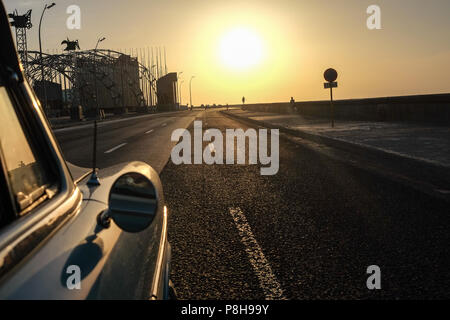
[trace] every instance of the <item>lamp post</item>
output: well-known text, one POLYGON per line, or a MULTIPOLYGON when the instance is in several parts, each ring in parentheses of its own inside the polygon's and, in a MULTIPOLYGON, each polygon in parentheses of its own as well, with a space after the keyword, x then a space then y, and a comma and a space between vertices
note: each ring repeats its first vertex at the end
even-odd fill
POLYGON ((97 69, 96 54, 99 43, 107 39, 104 37, 98 39, 94 50, 95 55, 94 56, 94 83, 95 87, 96 105, 96 110, 95 121, 97 120, 98 114, 98 95, 97 76, 97 69))
POLYGON ((182 95, 181 91, 182 85, 184 82, 185 81, 181 81, 179 85, 179 92, 180 92, 179 96, 180 102, 180 107, 182 104, 182 95))
POLYGON ((195 77, 196 76, 191 76, 190 82, 189 85, 190 95, 190 99, 191 111, 193 106, 192 103, 192 81, 195 77))
POLYGON ((178 96, 179 96, 178 101, 180 104, 181 107, 181 100, 180 96, 181 96, 180 88, 180 84, 179 82, 180 78, 183 73, 184 72, 180 72, 179 74, 178 72, 177 81, 177 86, 178 96))
POLYGON ((97 50, 99 43, 107 39, 104 37, 101 38, 98 39, 98 40, 94 51, 98 51, 97 50))
POLYGON ((46 86, 44 80, 44 69, 42 57, 42 50, 41 31, 41 27, 44 14, 47 9, 50 9, 56 5, 57 4, 53 3, 49 5, 45 4, 44 8, 41 15, 39 25, 39 30, 38 34, 39 38, 39 47, 41 66, 41 75, 42 85, 44 89, 45 103, 44 110, 48 109, 47 108, 47 99, 46 86))

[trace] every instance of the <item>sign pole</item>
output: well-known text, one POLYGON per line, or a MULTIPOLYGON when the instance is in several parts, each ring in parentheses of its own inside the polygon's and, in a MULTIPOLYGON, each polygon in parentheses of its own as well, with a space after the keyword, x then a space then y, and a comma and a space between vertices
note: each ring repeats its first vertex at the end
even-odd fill
POLYGON ((331 100, 330 98, 331 108, 331 125, 333 129, 334 127, 334 111, 333 94, 333 89, 331 85, 330 87, 330 96, 331 100))
POLYGON ((334 81, 337 79, 338 75, 337 71, 335 69, 329 68, 324 73, 324 77, 327 82, 323 84, 325 89, 329 88, 330 90, 330 103, 331 123, 331 127, 334 128, 334 112, 333 91, 333 87, 338 87, 338 83, 334 81))

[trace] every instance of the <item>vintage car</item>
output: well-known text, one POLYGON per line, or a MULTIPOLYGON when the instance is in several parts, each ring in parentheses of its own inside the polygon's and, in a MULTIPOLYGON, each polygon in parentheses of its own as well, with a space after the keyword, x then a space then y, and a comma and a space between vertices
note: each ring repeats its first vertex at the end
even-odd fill
POLYGON ((153 168, 143 162, 129 162, 99 171, 75 167, 65 161, 40 104, 24 75, 14 44, 8 19, 3 5, 0 1, 0 29, 2 45, 0 52, 0 275, 0 299, 163 299, 174 298, 174 289, 169 285, 170 263, 170 246, 167 239, 167 209, 165 205, 162 186, 158 175, 153 168))

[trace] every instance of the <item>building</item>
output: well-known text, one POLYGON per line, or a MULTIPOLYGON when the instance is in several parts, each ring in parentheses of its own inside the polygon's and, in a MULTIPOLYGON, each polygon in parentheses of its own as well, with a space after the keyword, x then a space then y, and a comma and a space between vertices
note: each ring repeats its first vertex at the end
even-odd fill
POLYGON ((60 84, 46 80, 35 81, 33 88, 42 105, 48 112, 53 113, 61 111, 63 107, 63 103, 62 88, 60 84))
POLYGON ((91 114, 96 110, 98 100, 98 108, 103 109, 107 112, 121 113, 136 109, 145 105, 142 91, 140 87, 139 70, 139 65, 137 59, 123 54, 116 59, 89 60, 85 58, 81 58, 76 61, 76 71, 74 88, 77 88, 78 98, 73 100, 77 102, 83 107, 85 114, 91 114))
POLYGON ((157 92, 158 110, 175 110, 177 107, 178 98, 177 97, 177 82, 178 78, 177 73, 169 73, 157 80, 157 92))

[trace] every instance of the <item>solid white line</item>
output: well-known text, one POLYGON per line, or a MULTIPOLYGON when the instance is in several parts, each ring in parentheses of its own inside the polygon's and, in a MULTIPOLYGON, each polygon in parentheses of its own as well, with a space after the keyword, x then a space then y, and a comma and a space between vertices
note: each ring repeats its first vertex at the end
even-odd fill
POLYGON ((148 134, 154 131, 152 128, 151 130, 147 131, 146 134, 148 134))
POLYGON ((252 232, 251 228, 244 214, 240 208, 229 208, 229 211, 233 219, 241 237, 241 241, 244 245, 253 269, 258 278, 260 285, 264 292, 267 300, 282 300, 286 299, 279 283, 275 276, 269 263, 265 257, 263 252, 252 232))
POLYGON ((128 143, 123 143, 105 152, 105 154, 108 154, 113 152, 122 147, 126 145, 128 143))

